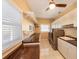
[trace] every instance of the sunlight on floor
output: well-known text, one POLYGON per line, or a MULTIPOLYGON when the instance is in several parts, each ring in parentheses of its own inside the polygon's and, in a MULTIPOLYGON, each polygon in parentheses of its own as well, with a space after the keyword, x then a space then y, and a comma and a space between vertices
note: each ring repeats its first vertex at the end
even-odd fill
POLYGON ((41 52, 41 56, 48 55, 49 55, 49 48, 44 48, 40 50, 41 52))
POLYGON ((53 50, 51 46, 48 41, 48 39, 42 39, 42 35, 40 38, 40 59, 64 59, 58 51, 53 50))

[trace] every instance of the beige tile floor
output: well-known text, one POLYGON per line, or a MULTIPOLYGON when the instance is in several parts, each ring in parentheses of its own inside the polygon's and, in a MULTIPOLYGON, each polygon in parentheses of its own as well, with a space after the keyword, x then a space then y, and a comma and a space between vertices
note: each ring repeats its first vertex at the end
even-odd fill
POLYGON ((40 59, 64 59, 58 51, 53 50, 51 46, 48 41, 48 39, 42 39, 42 35, 40 38, 40 59))

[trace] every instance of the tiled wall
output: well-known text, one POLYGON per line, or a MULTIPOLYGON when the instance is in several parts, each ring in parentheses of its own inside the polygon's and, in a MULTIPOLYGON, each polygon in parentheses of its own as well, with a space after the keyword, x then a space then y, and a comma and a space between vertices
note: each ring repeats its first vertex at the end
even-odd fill
POLYGON ((77 29, 75 28, 70 28, 68 29, 64 29, 65 33, 65 35, 67 35, 73 37, 77 37, 77 29))

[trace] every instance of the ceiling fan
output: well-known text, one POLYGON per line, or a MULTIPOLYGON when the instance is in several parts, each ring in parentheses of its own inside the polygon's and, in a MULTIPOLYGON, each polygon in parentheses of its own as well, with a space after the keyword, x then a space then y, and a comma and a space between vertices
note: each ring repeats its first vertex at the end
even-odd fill
POLYGON ((56 3, 52 0, 49 2, 49 7, 47 8, 46 9, 47 12, 49 9, 53 9, 55 7, 66 7, 68 5, 66 4, 54 4, 56 3))

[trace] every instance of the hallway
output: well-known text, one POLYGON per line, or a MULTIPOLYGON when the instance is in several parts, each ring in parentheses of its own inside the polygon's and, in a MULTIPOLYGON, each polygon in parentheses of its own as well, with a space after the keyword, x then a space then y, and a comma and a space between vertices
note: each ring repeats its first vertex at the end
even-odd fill
POLYGON ((64 59, 60 54, 58 51, 53 50, 51 46, 48 41, 48 39, 46 39, 47 36, 42 35, 41 33, 40 38, 40 59, 64 59), (45 39, 43 39, 44 37, 45 37, 45 39))
POLYGON ((63 0, 31 0, 3 0, 2 3, 2 37, 2 58, 5 59, 76 59, 77 57, 77 1, 75 0, 67 0, 69 1, 63 0))

